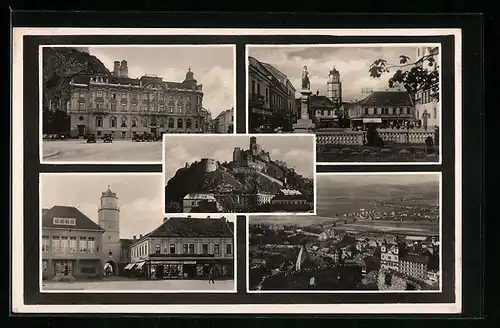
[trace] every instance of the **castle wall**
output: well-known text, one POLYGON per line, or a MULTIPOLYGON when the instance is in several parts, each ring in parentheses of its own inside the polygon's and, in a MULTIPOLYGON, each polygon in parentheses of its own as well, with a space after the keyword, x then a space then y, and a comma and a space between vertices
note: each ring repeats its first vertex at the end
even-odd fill
POLYGON ((422 286, 418 285, 418 284, 411 281, 403 276, 404 275, 395 274, 392 272, 384 270, 379 270, 377 284, 379 290, 407 290, 412 289, 417 290, 421 290, 422 286), (390 284, 388 280, 387 277, 390 277, 390 284))
POLYGON ((203 169, 205 173, 217 171, 217 165, 215 160, 210 158, 204 158, 200 160, 203 166, 203 169))

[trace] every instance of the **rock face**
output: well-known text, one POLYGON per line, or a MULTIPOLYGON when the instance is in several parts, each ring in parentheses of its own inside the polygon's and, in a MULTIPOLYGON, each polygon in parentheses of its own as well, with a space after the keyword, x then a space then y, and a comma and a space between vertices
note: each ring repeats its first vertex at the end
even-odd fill
POLYGON ((97 57, 93 56, 88 53, 88 48, 69 48, 49 47, 43 49, 43 82, 44 108, 49 108, 50 103, 49 100, 53 98, 58 98, 67 99, 69 96, 69 83, 73 75, 80 74, 111 74, 105 66, 97 57))

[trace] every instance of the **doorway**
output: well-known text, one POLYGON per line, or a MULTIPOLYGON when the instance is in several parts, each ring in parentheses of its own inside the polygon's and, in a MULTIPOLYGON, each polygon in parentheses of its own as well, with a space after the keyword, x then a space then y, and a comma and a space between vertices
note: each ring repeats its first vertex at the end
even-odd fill
POLYGON ((151 128, 150 130, 151 134, 155 135, 156 137, 157 132, 157 128, 151 128))
POLYGON ((196 265, 194 264, 185 264, 183 267, 183 271, 187 277, 188 278, 193 278, 195 277, 197 272, 196 265))
POLYGON ((85 136, 85 125, 77 125, 78 131, 78 136, 81 137, 85 136))
POLYGON ((55 274, 58 276, 73 276, 73 261, 56 261, 55 264, 55 274))

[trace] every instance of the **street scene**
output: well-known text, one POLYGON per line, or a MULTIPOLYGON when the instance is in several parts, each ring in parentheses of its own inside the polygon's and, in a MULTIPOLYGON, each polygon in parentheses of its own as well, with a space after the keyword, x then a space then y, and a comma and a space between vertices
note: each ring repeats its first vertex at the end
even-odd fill
POLYGON ((194 48, 188 45, 180 47, 168 47, 129 46, 117 47, 101 46, 79 47, 43 47, 43 109, 41 114, 42 126, 42 160, 49 162, 111 161, 116 162, 157 162, 161 161, 161 152, 152 151, 153 146, 148 144, 161 142, 163 134, 172 133, 201 134, 216 133, 229 134, 234 132, 234 105, 235 99, 234 46, 206 46, 194 48))
POLYGON ((439 206, 440 175, 435 173, 379 174, 368 173, 355 175, 318 174, 318 216, 249 216, 249 277, 248 286, 250 291, 297 290, 351 290, 384 291, 440 290, 441 279, 440 262, 440 213, 439 206))
POLYGON ((165 161, 163 170, 165 181, 165 213, 265 213, 269 212, 314 213, 314 177, 315 171, 314 152, 315 142, 313 134, 265 135, 224 135, 223 136, 169 135, 165 138, 165 161))
POLYGON ((162 175, 158 173, 85 173, 71 174, 41 173, 42 209, 41 260, 42 291, 88 290, 95 291, 134 291, 153 290, 182 292, 187 291, 234 291, 235 245, 234 216, 164 216, 161 209, 162 197, 162 175))
POLYGON ((439 162, 440 118, 441 106, 439 101, 440 87, 439 77, 440 67, 439 45, 432 46, 415 44, 415 46, 380 46, 374 47, 358 45, 346 46, 267 46, 257 45, 247 46, 248 64, 248 128, 250 133, 315 133, 317 142, 317 162, 329 163, 342 162, 439 162))

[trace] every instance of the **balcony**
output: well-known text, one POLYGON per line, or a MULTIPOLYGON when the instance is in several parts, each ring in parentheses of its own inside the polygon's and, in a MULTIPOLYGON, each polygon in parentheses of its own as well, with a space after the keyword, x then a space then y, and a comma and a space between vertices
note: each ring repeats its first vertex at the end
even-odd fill
POLYGON ((249 108, 251 108, 262 109, 265 103, 265 97, 261 95, 253 94, 255 95, 252 95, 250 100, 249 101, 249 108))

